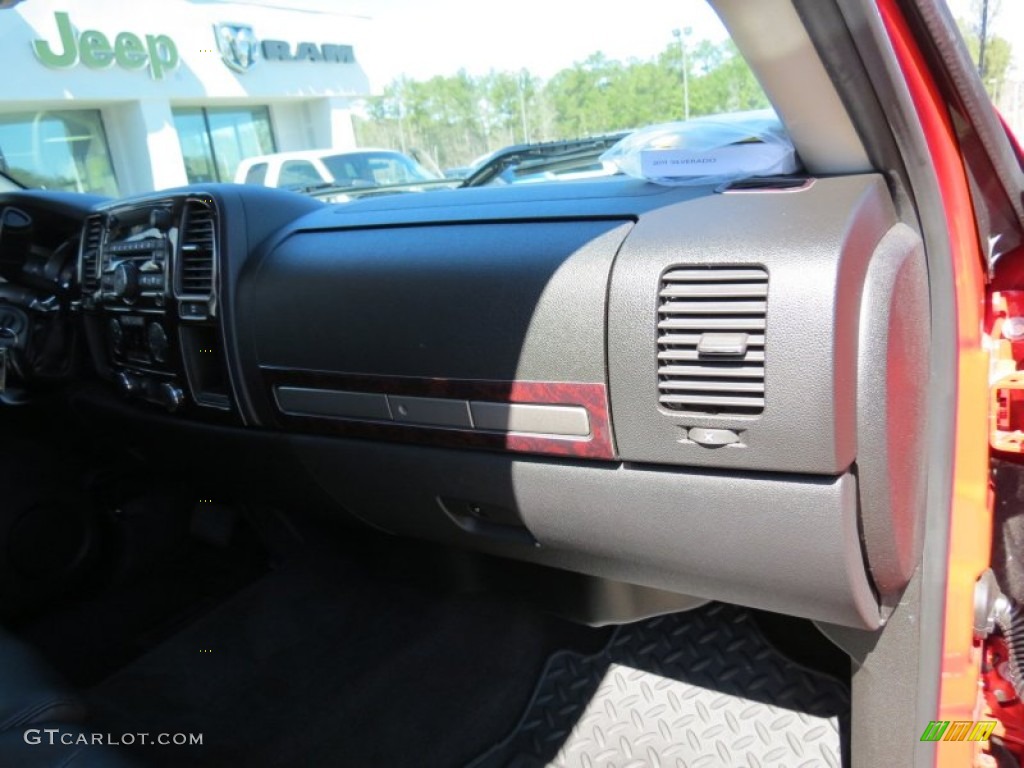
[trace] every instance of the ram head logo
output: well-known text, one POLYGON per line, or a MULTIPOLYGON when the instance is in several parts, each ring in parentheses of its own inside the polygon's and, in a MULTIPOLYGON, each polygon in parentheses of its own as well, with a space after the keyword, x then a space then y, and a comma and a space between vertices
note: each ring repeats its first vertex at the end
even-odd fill
POLYGON ((259 45, 253 30, 250 25, 231 23, 219 23, 214 25, 214 32, 218 49, 225 64, 235 72, 244 73, 253 67, 258 57, 259 45))

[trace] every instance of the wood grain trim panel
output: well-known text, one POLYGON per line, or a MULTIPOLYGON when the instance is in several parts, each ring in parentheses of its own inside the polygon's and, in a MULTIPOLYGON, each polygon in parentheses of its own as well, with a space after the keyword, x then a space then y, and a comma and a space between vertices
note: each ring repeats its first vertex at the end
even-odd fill
POLYGON ((317 389, 508 403, 579 406, 585 408, 590 419, 591 433, 588 437, 566 437, 430 427, 381 421, 369 421, 282 413, 275 405, 276 427, 300 432, 364 438, 449 447, 472 448, 612 461, 616 457, 612 435, 606 386, 602 383, 505 381, 387 376, 314 371, 261 366, 261 374, 271 402, 276 403, 273 392, 277 386, 305 387, 317 389))

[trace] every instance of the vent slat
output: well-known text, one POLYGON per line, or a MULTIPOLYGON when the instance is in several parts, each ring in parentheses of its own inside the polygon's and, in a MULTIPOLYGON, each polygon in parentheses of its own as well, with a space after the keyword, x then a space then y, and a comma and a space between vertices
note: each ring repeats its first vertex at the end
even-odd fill
POLYGON ((660 398, 664 406, 679 406, 686 410, 695 410, 702 407, 727 408, 755 408, 763 410, 764 404, 764 397, 737 397, 694 395, 662 394, 660 398))
MULTIPOLYGON (((700 340, 702 334, 698 333, 664 333, 658 336, 658 342, 659 346, 689 346, 696 347, 700 340)), ((748 347, 764 347, 764 334, 747 334, 747 343, 748 347)))
POLYGON ((659 400, 662 407, 678 411, 711 415, 757 415, 763 411, 765 403, 765 377, 768 273, 761 267, 676 267, 664 272, 659 292, 657 352, 659 400), (726 336, 724 346, 722 334, 735 334, 735 341, 726 336), (698 348, 711 352, 727 352, 722 354, 699 353, 698 348), (704 334, 716 334, 703 340, 704 334))
POLYGON ((191 199, 186 205, 183 220, 179 264, 179 284, 181 293, 192 296, 207 296, 212 295, 215 263, 216 224, 213 211, 207 204, 191 199))
POLYGON ((745 331, 754 330, 761 331, 765 330, 765 319, 756 317, 718 318, 710 318, 673 317, 661 320, 658 324, 658 330, 688 330, 711 331, 724 331, 728 330, 745 331))
POLYGON ((660 293, 661 298, 714 298, 767 297, 767 284, 728 284, 706 283, 685 283, 681 284, 671 284, 662 289, 660 293))
POLYGON ((674 315, 678 314, 695 315, 707 314, 714 315, 763 315, 766 310, 766 301, 704 301, 682 300, 675 299, 663 302, 659 312, 668 315, 674 315))
POLYGON ((671 365, 659 367, 658 372, 659 376, 672 377, 713 378, 761 378, 764 374, 763 366, 757 365, 750 366, 740 365, 733 367, 733 363, 718 365, 711 363, 703 363, 696 365, 671 365))
POLYGON ((662 381, 658 388, 664 392, 727 392, 731 393, 742 392, 749 392, 764 395, 764 381, 734 381, 696 380, 684 381, 662 381))
MULTIPOLYGON (((713 358, 699 354, 696 349, 691 350, 677 349, 659 351, 658 356, 658 360, 707 361, 711 361, 713 358)), ((741 357, 724 357, 723 359, 728 361, 739 360, 745 362, 764 362, 764 351, 749 351, 741 357)))
POLYGON ((684 282, 726 282, 730 283, 749 282, 767 283, 767 273, 761 268, 740 269, 724 268, 682 268, 670 270, 664 274, 662 279, 663 283, 684 282))
POLYGON ((80 286, 82 294, 91 294, 99 288, 99 278, 97 273, 100 247, 102 241, 103 219, 99 216, 88 217, 84 225, 81 244, 80 257, 80 286))

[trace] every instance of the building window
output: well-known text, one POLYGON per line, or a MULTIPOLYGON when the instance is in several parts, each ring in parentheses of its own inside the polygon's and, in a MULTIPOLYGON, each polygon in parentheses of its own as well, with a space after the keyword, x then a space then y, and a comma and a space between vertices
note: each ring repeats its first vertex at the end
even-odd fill
POLYGON ((99 110, 65 110, 0 114, 0 166, 5 166, 10 175, 27 186, 40 188, 117 196, 118 189, 101 116, 99 110))
POLYGON ((235 172, 242 160, 251 157, 275 152, 275 145, 271 129, 268 107, 232 107, 228 108, 174 108, 172 112, 185 163, 188 183, 207 182, 229 182, 234 180, 235 172))

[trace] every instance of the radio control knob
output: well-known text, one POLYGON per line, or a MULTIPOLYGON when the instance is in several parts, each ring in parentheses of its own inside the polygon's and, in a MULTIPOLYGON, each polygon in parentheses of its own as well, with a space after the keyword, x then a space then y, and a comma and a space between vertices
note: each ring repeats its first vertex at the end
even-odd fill
POLYGON ((115 378, 116 385, 121 394, 127 397, 135 395, 139 391, 140 383, 136 377, 126 372, 118 372, 115 378))
POLYGON ((115 317, 109 321, 108 330, 110 342, 114 352, 119 355, 122 351, 124 337, 124 333, 120 323, 115 317))
POLYGON ((157 208, 150 211, 150 226, 161 231, 167 231, 173 226, 173 219, 171 211, 166 208, 157 208))
POLYGON ((161 363, 166 362, 169 345, 168 339, 165 330, 159 322, 154 322, 150 324, 148 331, 148 345, 151 356, 157 362, 161 363))
POLYGON ((115 270, 113 277, 113 293, 115 297, 131 301, 136 298, 139 292, 139 277, 137 267, 133 264, 129 262, 125 262, 118 265, 115 270))
POLYGON ((163 404, 168 410, 172 412, 177 410, 183 406, 185 402, 184 393, 179 387, 169 382, 163 382, 160 387, 160 397, 163 404))

